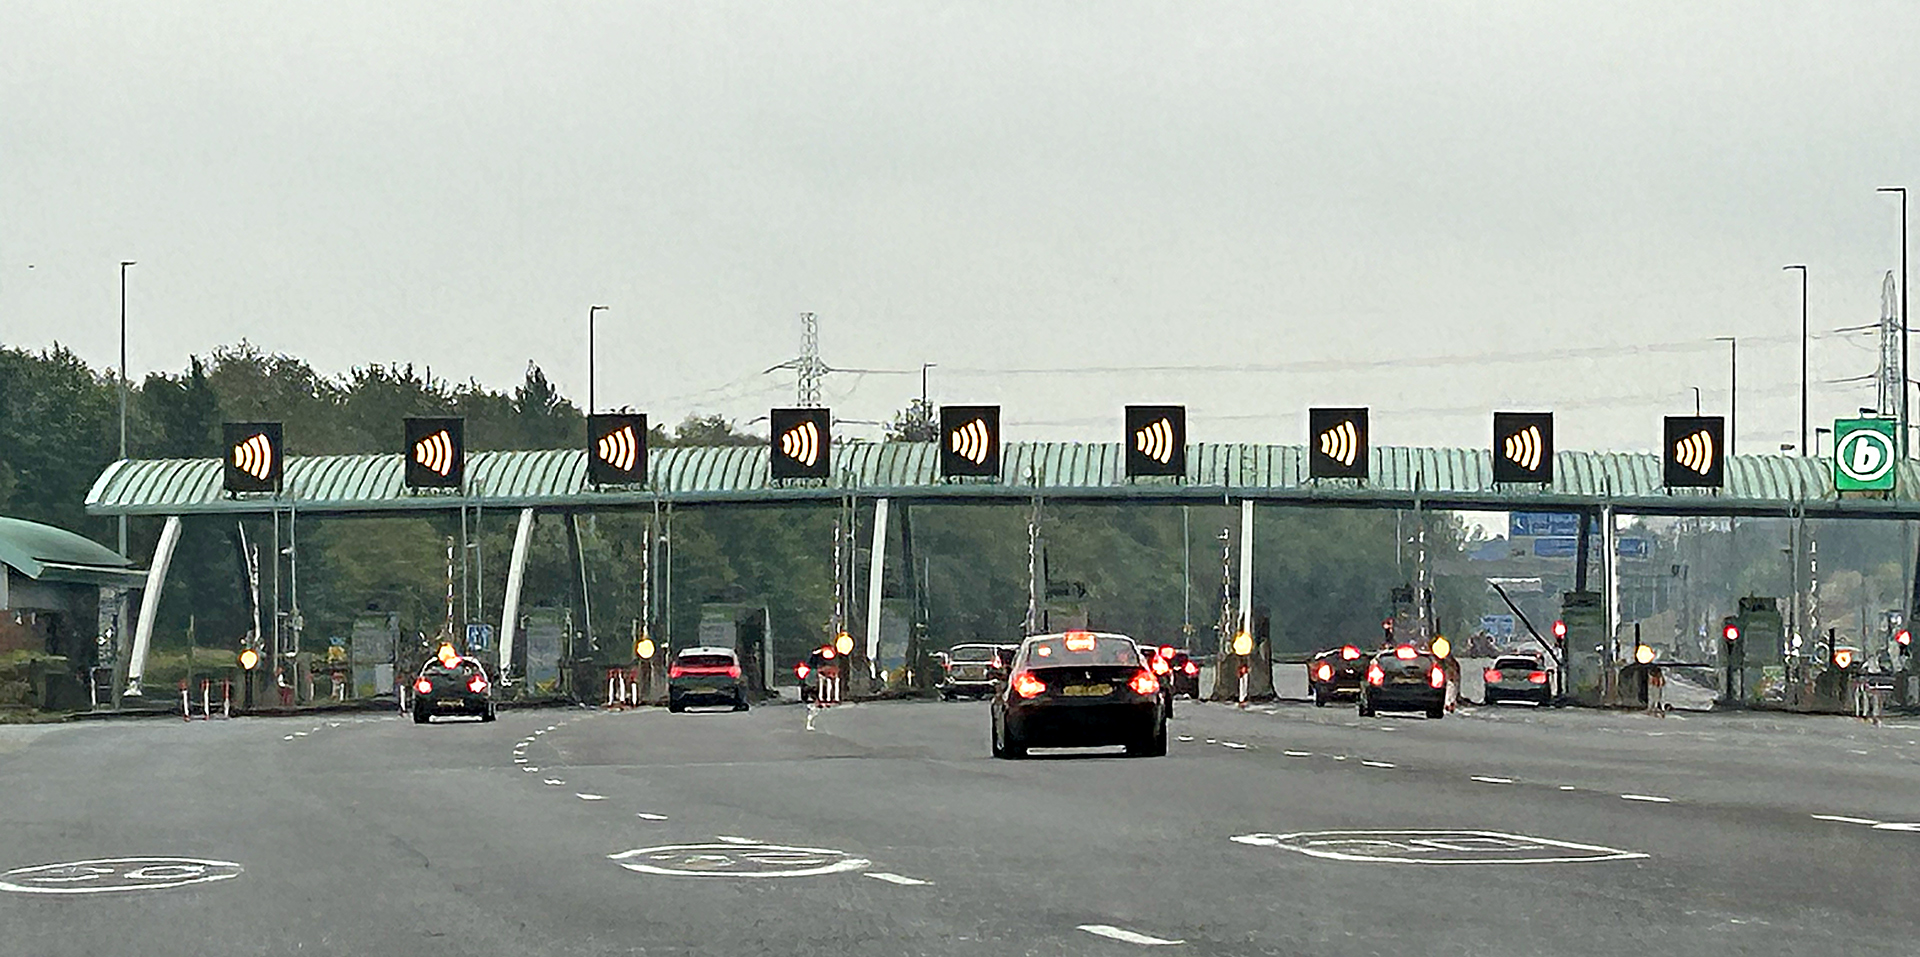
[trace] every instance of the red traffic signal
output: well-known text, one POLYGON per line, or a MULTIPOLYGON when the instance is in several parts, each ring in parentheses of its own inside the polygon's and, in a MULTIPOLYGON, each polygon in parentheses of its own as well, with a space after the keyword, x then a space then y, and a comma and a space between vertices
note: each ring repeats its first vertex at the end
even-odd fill
POLYGON ((1731 643, 1739 640, 1741 635, 1739 627, 1735 624, 1729 623, 1724 627, 1723 634, 1724 639, 1731 643))
POLYGON ((1564 620, 1556 620, 1552 627, 1552 633, 1557 638, 1565 638, 1567 634, 1567 627, 1564 620))
POLYGON ((1910 646, 1912 639, 1910 631, 1903 629, 1896 634, 1895 639, 1896 643, 1903 647, 1910 646))

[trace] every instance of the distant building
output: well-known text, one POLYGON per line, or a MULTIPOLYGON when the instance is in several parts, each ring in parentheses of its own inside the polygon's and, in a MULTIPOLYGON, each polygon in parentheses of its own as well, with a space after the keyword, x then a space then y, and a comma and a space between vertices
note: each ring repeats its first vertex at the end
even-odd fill
POLYGON ((108 623, 102 620, 102 590, 140 589, 146 574, 116 552, 75 533, 44 524, 0 516, 0 654, 19 652, 65 656, 76 673, 96 664, 98 639, 108 623))

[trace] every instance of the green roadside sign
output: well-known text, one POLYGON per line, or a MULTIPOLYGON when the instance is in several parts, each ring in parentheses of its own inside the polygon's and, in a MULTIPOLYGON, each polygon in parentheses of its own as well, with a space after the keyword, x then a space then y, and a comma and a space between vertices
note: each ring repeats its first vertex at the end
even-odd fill
POLYGON ((1836 419, 1834 426, 1833 475, 1835 489, 1839 491, 1881 491, 1894 489, 1896 482, 1896 421, 1885 418, 1836 419))

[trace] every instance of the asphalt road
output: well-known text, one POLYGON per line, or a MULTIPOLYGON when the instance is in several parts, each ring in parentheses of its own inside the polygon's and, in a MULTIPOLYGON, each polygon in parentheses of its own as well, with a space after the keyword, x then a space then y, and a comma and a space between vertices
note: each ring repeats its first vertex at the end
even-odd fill
POLYGON ((1872 728, 1841 719, 1469 709, 1438 722, 1290 705, 1246 711, 1182 701, 1168 758, 1055 756, 1005 763, 987 757, 985 704, 883 703, 838 706, 816 717, 794 704, 740 713, 505 711, 497 723, 444 722, 425 729, 384 715, 0 728, 0 954, 1131 954, 1146 950, 1194 954, 1916 954, 1920 942, 1920 720, 1872 728), (210 863, 132 862, 30 871, 36 865, 137 857, 187 858, 210 863))

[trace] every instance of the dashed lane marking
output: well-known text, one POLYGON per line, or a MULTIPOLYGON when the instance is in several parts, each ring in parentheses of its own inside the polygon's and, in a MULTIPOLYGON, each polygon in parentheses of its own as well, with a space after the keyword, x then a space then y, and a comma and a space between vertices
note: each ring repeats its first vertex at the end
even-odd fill
POLYGON ((1574 786, 1566 785, 1561 785, 1557 790, 1564 791, 1573 791, 1578 789, 1574 786))
POLYGON ((566 782, 562 779, 548 778, 550 779, 545 779, 543 783, 549 786, 563 786, 566 782))
POLYGON ((1672 803, 1672 799, 1665 797, 1652 795, 1634 794, 1621 794, 1620 797, 1624 800, 1653 803, 1672 803))
POLYGON ((1190 742, 1194 740, 1194 737, 1190 735, 1177 735, 1177 740, 1181 742, 1190 742))
POLYGON ((1877 826, 1882 822, 1875 820, 1841 815, 1819 814, 1811 814, 1811 818, 1817 820, 1858 825, 1877 826))
POLYGON ((1362 760, 1362 766, 1391 769, 1397 766, 1392 763, 1366 760, 1362 760))
POLYGON ((1904 822, 1884 822, 1873 825, 1874 829, 1881 830, 1911 832, 1920 832, 1920 823, 1904 822))
POLYGON ((1247 744, 1237 742, 1221 741, 1222 746, 1232 749, 1243 750, 1248 748, 1247 744))
POLYGON ((745 837, 729 835, 716 835, 716 840, 732 844, 749 845, 756 845, 764 843, 755 839, 745 837))
POLYGON ((639 812, 635 815, 642 819, 650 821, 664 821, 668 820, 668 815, 646 812, 639 812))
POLYGON ((1182 944, 1185 940, 1159 938, 1106 924, 1080 924, 1077 929, 1092 934, 1124 942, 1145 946, 1182 944))
POLYGON ((541 770, 537 767, 531 766, 523 766, 520 770, 530 773, 537 773, 541 770))
POLYGON ((1509 778, 1488 776, 1472 776, 1470 780, 1481 783, 1489 784, 1502 785, 1512 784, 1513 780, 1509 778))
POLYGON ((515 757, 513 760, 514 763, 519 764, 524 764, 528 763, 528 759, 521 757, 515 757))
POLYGON ((283 736, 283 740, 291 741, 295 736, 291 734, 283 736))
POLYGON ((584 801, 597 801, 606 800, 604 795, 588 793, 576 793, 576 797, 584 801))
POLYGON ((1283 755, 1290 757, 1308 757, 1312 756, 1313 752, 1304 751, 1284 750, 1283 755))
POLYGON ((906 886, 922 886, 931 884, 931 882, 896 874, 883 872, 867 872, 865 876, 894 884, 906 886))

